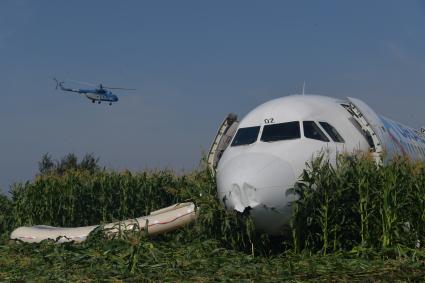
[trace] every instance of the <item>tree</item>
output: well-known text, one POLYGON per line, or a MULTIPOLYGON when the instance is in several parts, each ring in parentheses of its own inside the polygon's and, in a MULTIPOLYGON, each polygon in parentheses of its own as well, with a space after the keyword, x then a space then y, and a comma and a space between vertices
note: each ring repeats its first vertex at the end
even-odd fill
POLYGON ((100 170, 100 166, 98 165, 99 159, 92 154, 86 154, 83 159, 79 164, 79 168, 82 170, 84 170, 92 172, 92 173, 96 171, 100 170))
POLYGON ((67 171, 74 169, 78 169, 78 160, 77 156, 73 153, 70 153, 63 157, 59 163, 57 163, 56 170, 58 173, 62 175, 63 174, 67 171))
POLYGON ((6 232, 10 232, 12 225, 12 202, 9 198, 4 195, 0 193, 0 235, 6 232))
POLYGON ((55 166, 55 164, 52 159, 51 157, 48 153, 44 153, 46 154, 43 154, 42 159, 39 163, 38 161, 39 172, 42 174, 45 174, 53 170, 55 166))
POLYGON ((98 171, 102 168, 98 165, 100 159, 91 154, 86 154, 83 158, 81 162, 78 162, 78 157, 73 153, 68 154, 59 161, 54 161, 50 155, 47 153, 42 156, 42 160, 38 163, 39 169, 39 173, 43 175, 43 174, 54 173, 61 175, 70 170, 79 170, 88 171, 91 173, 98 171))

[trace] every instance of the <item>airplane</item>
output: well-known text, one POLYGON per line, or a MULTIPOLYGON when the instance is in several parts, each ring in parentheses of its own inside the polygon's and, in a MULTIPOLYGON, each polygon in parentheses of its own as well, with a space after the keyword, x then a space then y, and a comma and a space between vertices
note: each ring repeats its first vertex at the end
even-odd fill
MULTIPOLYGON (((67 88, 63 86, 64 82, 63 81, 59 82, 56 78, 52 79, 56 82, 56 90, 59 87, 62 91, 71 92, 82 94, 84 95, 94 103, 97 101, 99 105, 102 101, 108 102, 111 106, 113 102, 117 102, 119 100, 117 95, 113 94, 110 90, 112 89, 127 90, 134 90, 136 89, 122 88, 110 87, 106 87, 101 84, 99 84, 99 86, 94 89, 77 89, 67 88)), ((93 84, 91 84, 80 82, 76 82, 91 85, 93 84)))
MULTIPOLYGON (((416 160, 425 161, 425 128, 419 131, 378 115, 365 103, 355 98, 339 99, 316 95, 291 95, 272 100, 255 108, 239 121, 235 114, 229 114, 223 121, 215 137, 207 157, 207 161, 217 181, 218 197, 227 209, 250 214, 257 229, 272 235, 279 235, 286 232, 292 212, 291 203, 298 197, 287 192, 294 186, 305 167, 306 162, 310 161, 314 156, 326 151, 331 162, 336 163, 336 152, 369 152, 378 164, 385 162, 398 155, 404 155, 416 160)), ((141 227, 150 227, 149 232, 157 233, 174 230, 196 219, 195 203, 182 203, 161 209, 136 220, 142 223, 147 222, 141 227)), ((40 242, 46 239, 57 239, 62 236, 61 241, 84 241, 88 235, 96 226, 65 228, 38 225, 31 227, 21 227, 14 230, 11 235, 11 239, 18 239, 25 242, 40 242)), ((132 220, 127 220, 125 229, 133 229, 132 220)), ((111 223, 104 227, 115 227, 117 223, 111 223)))
POLYGON ((384 163, 397 155, 405 155, 414 160, 425 161, 425 129, 417 130, 377 114, 364 102, 356 98, 339 99, 316 95, 291 95, 272 100, 260 105, 247 114, 242 120, 238 121, 236 115, 230 114, 222 123, 211 147, 207 159, 208 164, 216 178, 219 198, 227 209, 251 214, 256 229, 272 235, 281 234, 288 225, 292 212, 290 203, 298 198, 287 190, 293 188, 306 165, 313 157, 325 152, 332 163, 335 164, 337 153, 369 152, 378 164, 384 163))

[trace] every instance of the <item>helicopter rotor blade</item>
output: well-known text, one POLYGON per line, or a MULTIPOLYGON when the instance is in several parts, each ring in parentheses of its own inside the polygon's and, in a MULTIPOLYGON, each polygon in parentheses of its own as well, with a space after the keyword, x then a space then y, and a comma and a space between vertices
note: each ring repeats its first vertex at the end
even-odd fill
POLYGON ((111 89, 124 90, 128 90, 133 91, 137 89, 127 88, 114 87, 110 87, 104 86, 102 87, 106 89, 111 89))
POLYGON ((122 96, 122 95, 127 96, 135 96, 139 94, 132 92, 134 93, 119 92, 121 93, 114 93, 115 95, 122 96))
POLYGON ((67 81, 83 85, 85 85, 93 87, 97 87, 98 85, 95 84, 82 81, 74 80, 67 80, 67 81))

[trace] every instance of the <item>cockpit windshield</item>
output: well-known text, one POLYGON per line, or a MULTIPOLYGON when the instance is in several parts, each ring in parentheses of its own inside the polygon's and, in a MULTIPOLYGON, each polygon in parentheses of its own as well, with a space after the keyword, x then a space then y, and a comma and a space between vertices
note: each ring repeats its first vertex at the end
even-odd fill
POLYGON ((326 142, 330 142, 328 138, 314 121, 304 121, 303 124, 304 131, 304 135, 306 138, 318 140, 326 142))
POLYGON ((246 145, 254 143, 257 139, 259 133, 260 127, 261 126, 255 126, 253 127, 239 128, 232 142, 231 146, 235 146, 246 145))
POLYGON ((282 140, 286 140, 297 139, 301 137, 299 121, 294 121, 292 122, 282 123, 269 125, 265 125, 262 132, 261 141, 268 142, 278 141, 282 140))
POLYGON ((342 138, 338 132, 333 126, 326 122, 319 122, 320 124, 323 128, 328 134, 332 139, 335 142, 344 143, 344 139, 342 138))

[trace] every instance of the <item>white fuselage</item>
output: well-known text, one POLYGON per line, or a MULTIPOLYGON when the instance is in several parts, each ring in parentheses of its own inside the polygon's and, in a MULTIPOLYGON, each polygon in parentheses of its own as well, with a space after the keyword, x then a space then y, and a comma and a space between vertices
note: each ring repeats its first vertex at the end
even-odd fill
POLYGON ((109 92, 107 94, 97 93, 86 93, 85 96, 89 99, 93 101, 103 101, 112 102, 116 102, 118 101, 118 97, 109 92))
MULTIPOLYGON (((361 119, 346 109, 352 100, 342 100, 328 97, 313 95, 293 95, 272 100, 259 106, 246 115, 239 123, 238 130, 231 143, 226 149, 218 163, 216 174, 218 190, 218 196, 223 202, 227 209, 233 209, 240 212, 249 211, 257 228, 271 234, 277 234, 281 232, 292 214, 291 201, 295 200, 296 196, 287 193, 288 189, 292 188, 300 176, 307 162, 322 152, 326 153, 333 163, 337 153, 346 152, 351 153, 357 151, 370 152, 383 147, 387 150, 387 156, 393 156, 404 150, 398 149, 399 140, 394 141, 394 136, 399 137, 407 127, 397 124, 404 128, 397 133, 389 134, 393 129, 385 130, 392 121, 378 117, 374 112, 366 114, 369 121, 364 125, 375 125, 375 147, 361 125, 353 118, 361 119), (333 126, 333 131, 329 129, 328 125, 333 126), (335 131, 340 138, 335 137, 335 131)), ((410 144, 415 140, 417 145, 425 146, 425 139, 417 135, 410 139, 410 144)), ((364 112, 373 111, 356 99, 359 107, 364 112)), ((408 133, 413 136, 413 129, 408 133)), ((418 158, 425 158, 425 153, 418 158)), ((421 152, 418 146, 417 152, 421 152)), ((404 140, 401 144, 408 142, 404 140)))

